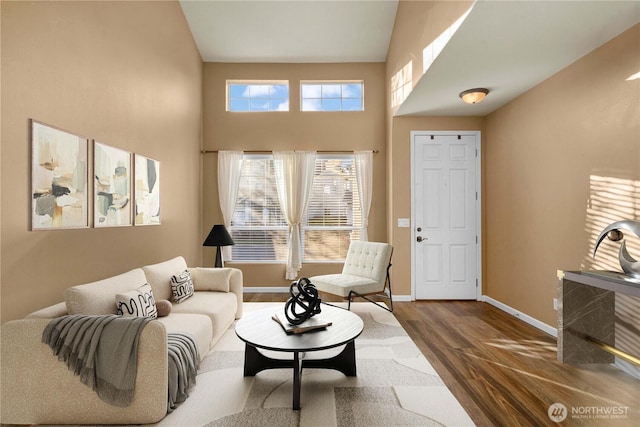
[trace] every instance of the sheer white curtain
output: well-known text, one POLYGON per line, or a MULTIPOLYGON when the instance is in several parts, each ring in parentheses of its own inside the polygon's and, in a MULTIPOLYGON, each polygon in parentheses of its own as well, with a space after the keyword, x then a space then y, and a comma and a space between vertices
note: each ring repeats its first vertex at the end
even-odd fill
POLYGON ((354 151, 355 166, 358 189, 362 214, 362 227, 360 235, 360 241, 368 241, 368 220, 371 204, 372 197, 373 165, 373 151, 354 151))
POLYGON ((289 280, 295 279, 302 266, 301 241, 301 224, 312 192, 316 155, 316 151, 273 151, 277 192, 281 207, 289 226, 289 239, 288 258, 285 277, 289 280))
MULTIPOLYGON (((225 227, 229 229, 235 208, 241 174, 243 155, 243 151, 218 151, 218 184, 219 202, 223 217, 225 227)), ((222 248, 223 252, 223 259, 231 259, 231 246, 226 246, 222 248)))

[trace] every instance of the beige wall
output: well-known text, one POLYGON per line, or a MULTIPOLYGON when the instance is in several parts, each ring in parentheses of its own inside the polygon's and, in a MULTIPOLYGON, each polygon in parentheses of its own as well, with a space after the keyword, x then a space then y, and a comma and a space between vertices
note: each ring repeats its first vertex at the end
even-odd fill
MULTIPOLYGON (((383 63, 297 64, 261 64, 205 63, 203 84, 204 146, 205 150, 274 150, 279 149, 308 150, 380 150, 374 157, 374 194, 369 221, 369 240, 386 241, 386 187, 385 112, 384 77, 385 67, 383 63), (290 91, 290 107, 288 112, 249 113, 230 113, 225 110, 226 79, 288 80, 290 91), (299 80, 364 80, 364 112, 300 112, 299 80)), ((202 242, 213 224, 222 222, 217 190, 217 154, 206 154, 204 160, 203 179, 204 209, 202 242)), ((288 286, 290 282, 284 279, 285 264, 243 264, 226 263, 243 269, 245 287, 277 287, 288 286)), ((318 274, 337 272, 342 269, 342 264, 313 264, 305 263, 298 277, 308 277, 318 274)), ((205 264, 214 262, 215 253, 213 248, 203 248, 203 257, 205 264)))
POLYGON ((552 300, 556 295, 556 269, 617 268, 610 251, 592 261, 593 239, 605 225, 620 219, 638 219, 640 212, 640 129, 639 80, 627 81, 628 77, 640 70, 640 39, 638 26, 590 54, 487 117, 395 117, 389 101, 391 77, 409 61, 413 61, 413 85, 420 77, 422 66, 422 50, 468 8, 469 2, 403 2, 399 6, 386 66, 388 181, 388 236, 394 247, 393 283, 395 293, 409 295, 411 282, 411 228, 397 228, 397 218, 410 218, 410 131, 415 130, 481 130, 482 136, 483 294, 552 326, 557 322, 552 300))
POLYGON ((425 48, 472 6, 470 1, 449 1, 427 2, 401 1, 398 6, 394 30, 392 36, 386 64, 386 90, 387 139, 388 163, 387 170, 388 190, 387 205, 388 219, 387 226, 389 241, 394 247, 392 278, 394 293, 398 295, 411 295, 411 228, 397 228, 397 218, 411 218, 411 146, 410 135, 411 131, 430 130, 442 131, 483 130, 484 119, 477 117, 394 117, 395 108, 391 106, 391 78, 411 60, 413 74, 412 83, 413 87, 422 76, 422 53, 425 48))
POLYGON ((556 325, 556 314, 552 308, 552 300, 556 295, 556 269, 576 270, 594 268, 606 256, 599 253, 595 261, 591 257, 594 239, 605 226, 616 220, 640 218, 640 80, 626 80, 640 70, 640 24, 612 40, 487 117, 485 139, 485 165, 486 177, 484 199, 486 203, 485 256, 485 294, 550 325, 556 325))
POLYGON ((1 293, 2 321, 20 317, 34 310, 62 300, 62 290, 71 285, 103 278, 142 265, 182 254, 192 266, 200 263, 200 219, 201 205, 200 168, 202 63, 178 2, 2 2, 1 53, 2 158, 1 293), (30 155, 29 122, 32 118, 104 143, 153 158, 161 162, 162 226, 44 231, 30 231, 30 155))

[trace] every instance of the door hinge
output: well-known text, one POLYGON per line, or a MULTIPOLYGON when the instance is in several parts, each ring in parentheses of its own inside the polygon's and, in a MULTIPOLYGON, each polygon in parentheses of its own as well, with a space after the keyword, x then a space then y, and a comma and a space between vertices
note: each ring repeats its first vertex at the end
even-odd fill
POLYGON ((476 289, 478 286, 478 279, 475 280, 476 284, 476 289))
POLYGON ((477 202, 478 198, 478 192, 475 192, 475 199, 477 202))
POLYGON ((477 159, 478 155, 478 150, 476 147, 475 152, 475 156, 477 159))
POLYGON ((476 234, 475 239, 477 245, 478 243, 478 237, 476 234))

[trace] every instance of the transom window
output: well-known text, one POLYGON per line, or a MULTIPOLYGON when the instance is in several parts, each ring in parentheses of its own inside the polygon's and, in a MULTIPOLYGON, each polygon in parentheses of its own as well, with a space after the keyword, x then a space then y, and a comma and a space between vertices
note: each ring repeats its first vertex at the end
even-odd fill
POLYGON ((289 111, 289 86, 288 81, 262 81, 258 82, 254 81, 228 80, 227 83, 227 111, 234 112, 260 112, 283 111, 289 111))
MULTIPOLYGON (((353 155, 318 155, 315 165, 315 175, 311 198, 302 226, 302 244, 303 262, 341 261, 345 259, 350 242, 359 239, 362 219, 353 155)), ((245 154, 242 169, 237 201, 230 229, 235 244, 232 248, 232 260, 238 262, 270 262, 277 261, 286 262, 288 254, 288 226, 279 204, 275 180, 274 163, 271 155, 251 155, 245 154)))
POLYGON ((319 82, 303 81, 301 84, 301 111, 364 111, 363 96, 363 88, 364 84, 362 81, 352 82, 319 82))

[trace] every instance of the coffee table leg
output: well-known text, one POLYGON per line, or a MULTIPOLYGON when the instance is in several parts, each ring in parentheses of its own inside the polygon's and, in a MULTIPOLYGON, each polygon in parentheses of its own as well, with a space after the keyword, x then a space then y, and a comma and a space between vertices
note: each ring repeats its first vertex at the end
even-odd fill
POLYGON ((299 352, 294 352, 294 363, 293 370, 294 368, 293 387, 293 410, 299 410, 300 408, 301 381, 301 373, 302 367, 299 352))

